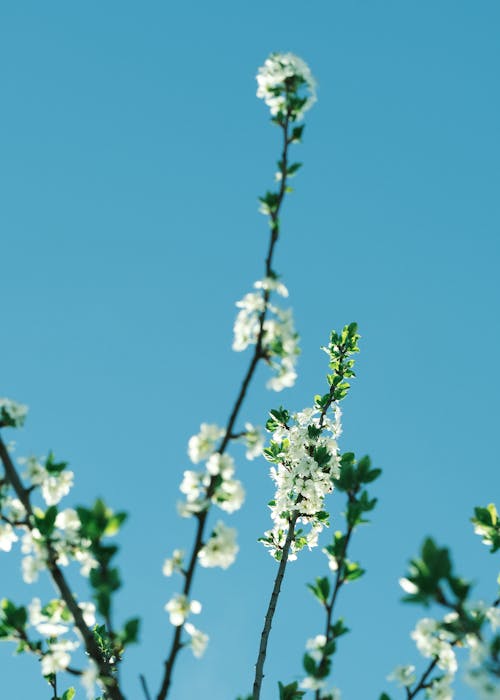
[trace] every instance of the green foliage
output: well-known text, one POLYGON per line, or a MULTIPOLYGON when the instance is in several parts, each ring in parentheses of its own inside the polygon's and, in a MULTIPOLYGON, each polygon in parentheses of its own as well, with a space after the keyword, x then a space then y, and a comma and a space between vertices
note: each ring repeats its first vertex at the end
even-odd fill
POLYGON ((475 527, 476 534, 482 536, 484 544, 491 547, 490 552, 493 553, 500 549, 500 522, 495 505, 492 503, 485 507, 476 507, 474 510, 474 516, 471 520, 475 527))
POLYGON ((51 474, 56 475, 60 474, 69 464, 66 462, 56 462, 55 457, 52 451, 50 451, 45 463, 45 467, 47 471, 51 474))
POLYGON ((420 557, 411 560, 407 577, 403 581, 402 585, 408 594, 403 598, 404 602, 418 603, 428 606, 434 602, 444 604, 455 609, 461 608, 468 595, 470 588, 470 584, 461 578, 454 575, 449 551, 446 547, 439 548, 432 538, 427 538, 422 545, 420 557), (449 589, 456 599, 454 602, 448 601, 445 594, 449 589))
POLYGON ((266 430, 269 432, 273 432, 279 427, 287 427, 290 419, 290 414, 285 408, 281 407, 278 409, 272 409, 269 413, 271 418, 267 420, 266 425, 266 430))
POLYGON ((307 584, 307 586, 322 605, 326 605, 330 594, 330 580, 326 577, 316 579, 314 584, 307 584))
POLYGON ((102 539, 117 533, 127 516, 124 512, 114 513, 101 499, 97 499, 92 508, 78 507, 77 511, 81 524, 81 536, 90 540, 90 550, 98 562, 98 567, 91 569, 89 577, 90 583, 94 590, 94 597, 99 613, 106 617, 110 611, 112 593, 120 588, 121 582, 118 569, 110 566, 111 561, 119 549, 116 545, 103 544, 102 539))
POLYGON ((305 695, 305 691, 298 690, 298 683, 294 682, 286 686, 285 686, 280 682, 278 683, 279 691, 279 700, 299 700, 305 695))
POLYGON ((72 700, 75 696, 76 692, 74 688, 72 687, 71 687, 65 691, 62 696, 61 700, 72 700))
POLYGON ((58 512, 57 506, 54 505, 47 508, 48 509, 44 512, 40 509, 35 509, 34 514, 35 525, 43 536, 49 539, 55 528, 55 523, 58 512))
POLYGON ((16 606, 13 602, 5 598, 0 601, 0 639, 15 638, 17 633, 24 634, 28 617, 26 608, 23 606, 16 606))

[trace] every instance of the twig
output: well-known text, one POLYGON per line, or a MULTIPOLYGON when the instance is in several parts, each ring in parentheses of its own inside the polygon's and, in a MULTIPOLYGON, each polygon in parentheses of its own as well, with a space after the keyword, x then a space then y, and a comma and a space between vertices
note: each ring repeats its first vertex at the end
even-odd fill
POLYGON ((141 684, 146 700, 152 700, 150 695, 145 676, 141 673, 139 677, 140 678, 141 684))
POLYGON ((295 525, 300 512, 294 511, 289 523, 289 527, 279 566, 265 618, 264 626, 262 631, 256 667, 253 689, 253 700, 259 700, 262 682, 264 676, 263 671, 267 650, 268 641, 274 615, 284 576, 290 549, 295 533, 295 525))
MULTIPOLYGON (((82 635, 87 653, 97 664, 99 671, 99 675, 106 687, 106 692, 111 700, 125 700, 123 695, 109 665, 103 658, 99 648, 90 629, 86 625, 83 614, 74 597, 63 573, 57 562, 57 553, 47 538, 45 544, 47 552, 47 567, 54 583, 73 618, 76 627, 82 635)), ((33 510, 30 499, 29 490, 25 489, 2 438, 0 436, 0 459, 4 466, 6 479, 12 485, 17 496, 22 503, 27 513, 27 526, 30 530, 34 530, 33 519, 33 510)))

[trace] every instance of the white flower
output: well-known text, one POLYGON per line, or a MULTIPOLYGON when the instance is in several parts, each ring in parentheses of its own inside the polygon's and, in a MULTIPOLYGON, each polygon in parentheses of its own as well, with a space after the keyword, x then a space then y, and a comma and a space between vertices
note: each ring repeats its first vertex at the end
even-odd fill
POLYGON ((183 625, 185 630, 191 637, 190 645, 193 653, 196 658, 201 658, 204 653, 209 639, 208 635, 205 634, 196 628, 193 624, 187 622, 183 625))
POLYGON ((243 436, 247 448, 246 453, 246 457, 248 460, 252 460, 262 454, 265 441, 262 431, 259 427, 255 426, 248 422, 245 425, 245 432, 243 436))
POLYGON ((291 53, 282 54, 272 53, 259 70, 257 76, 258 87, 256 96, 263 99, 270 109, 272 116, 286 112, 289 105, 289 93, 287 89, 294 78, 305 88, 306 102, 299 112, 294 115, 298 120, 302 117, 304 112, 312 106, 316 100, 316 83, 307 64, 299 57, 291 53))
POLYGON ((28 410, 27 406, 16 402, 7 398, 0 398, 0 423, 8 427, 21 427, 24 423, 28 410))
POLYGON ((57 505, 64 496, 68 494, 73 484, 74 474, 72 471, 66 470, 56 474, 48 474, 42 484, 41 490, 42 496, 48 506, 57 505))
MULTIPOLYGON (((291 551, 292 555, 306 543, 310 549, 317 545, 318 536, 325 524, 317 516, 323 509, 325 496, 333 491, 333 480, 340 475, 340 452, 335 438, 340 432, 340 412, 335 412, 333 420, 325 416, 321 421, 319 409, 307 409, 292 416, 294 423, 286 426, 278 426, 273 433, 272 444, 275 457, 265 456, 274 463, 271 469, 271 477, 276 486, 275 496, 270 506, 274 527, 272 531, 268 531, 262 540, 274 557, 279 558, 287 535, 289 518, 287 514, 299 511, 299 522, 310 525, 310 529, 302 536, 300 543, 292 541, 291 551)), ((330 567, 335 567, 336 563, 333 558, 329 558, 330 567)))
POLYGON ((432 700, 453 700, 453 691, 450 685, 453 680, 453 676, 446 675, 434 681, 426 691, 426 696, 432 700))
POLYGON ((183 480, 180 486, 180 491, 186 495, 186 503, 181 503, 177 505, 181 516, 186 517, 203 510, 207 507, 207 501, 205 496, 207 488, 210 482, 210 475, 204 473, 188 470, 184 472, 183 480))
POLYGON ((181 571, 183 564, 184 552, 183 550, 175 549, 173 552, 172 558, 167 558, 164 563, 162 571, 165 576, 169 577, 176 571, 181 571))
POLYGON ((327 640, 325 635, 320 634, 306 642, 306 648, 309 656, 311 656, 317 663, 320 662, 323 656, 323 650, 327 640))
POLYGON ((223 479, 229 479, 234 473, 235 469, 234 460, 230 455, 226 454, 215 453, 209 458, 206 465, 208 473, 212 476, 221 475, 223 479))
POLYGON ((486 616, 489 621, 494 632, 500 627, 500 608, 496 607, 489 607, 486 612, 486 616))
POLYGON ((81 602, 77 605, 82 611, 83 616, 85 623, 87 627, 91 628, 95 625, 96 621, 95 613, 96 609, 95 604, 91 602, 81 602))
POLYGON ((87 696, 88 700, 94 700, 95 693, 94 692, 96 683, 98 679, 99 675, 97 664, 90 658, 89 663, 86 669, 84 669, 80 678, 82 684, 86 691, 87 696))
MULTIPOLYGON (((419 589, 418 588, 413 582, 406 578, 400 578, 399 580, 399 584, 402 589, 407 593, 411 595, 414 594, 418 593, 419 589)), ((404 668, 402 667, 397 667, 400 668, 404 668)))
POLYGON ((69 665, 71 660, 70 651, 74 650, 79 644, 65 640, 61 640, 51 644, 49 652, 45 653, 41 661, 42 669, 42 675, 46 676, 47 675, 54 674, 60 671, 64 671, 69 665))
POLYGON ((258 289, 263 289, 267 291, 275 291, 281 296, 285 298, 289 296, 288 288, 277 278, 273 277, 267 277, 254 283, 254 287, 258 289))
POLYGON ((326 684, 325 679, 320 679, 308 676, 302 680, 300 684, 300 687, 306 690, 319 690, 323 688, 326 684))
POLYGON ((400 686, 407 687, 412 685, 416 681, 415 666, 411 665, 404 665, 402 666, 397 666, 387 678, 387 680, 397 682, 400 686))
POLYGON ((31 482, 34 486, 40 486, 42 495, 47 505, 57 505, 64 496, 68 494, 73 484, 74 474, 71 470, 63 470, 57 473, 48 471, 35 457, 31 456, 28 459, 22 458, 18 460, 20 464, 26 464, 26 470, 25 475, 31 482))
POLYGON ((6 524, 0 522, 0 550, 7 552, 11 550, 13 543, 18 540, 18 538, 14 531, 13 527, 8 523, 4 523, 6 524))
POLYGON ((68 631, 69 627, 69 617, 64 602, 60 600, 54 600, 42 609, 40 598, 34 598, 28 607, 30 624, 42 635, 48 637, 56 637, 68 631))
POLYGON ((33 583, 38 579, 39 572, 43 570, 46 566, 44 561, 39 558, 32 556, 25 556, 22 561, 22 574, 24 582, 28 584, 33 583))
POLYGON ((245 494, 241 481, 230 479, 223 481, 216 489, 212 498, 212 502, 226 512, 231 513, 240 509, 244 501, 245 494))
POLYGON ((221 520, 215 526, 211 536, 208 541, 200 550, 198 554, 201 566, 206 567, 215 567, 219 566, 224 569, 228 568, 234 561, 239 550, 236 540, 236 529, 227 527, 221 520))
POLYGON ((190 601, 185 594, 175 594, 165 606, 165 610, 169 613, 170 623, 175 626, 182 626, 189 613, 198 614, 201 612, 202 607, 200 602, 195 600, 190 601))
POLYGON ((193 463, 197 463, 209 457, 215 450, 216 443, 224 435, 225 431, 217 425, 202 423, 200 427, 200 433, 191 437, 188 443, 188 453, 189 457, 193 463))

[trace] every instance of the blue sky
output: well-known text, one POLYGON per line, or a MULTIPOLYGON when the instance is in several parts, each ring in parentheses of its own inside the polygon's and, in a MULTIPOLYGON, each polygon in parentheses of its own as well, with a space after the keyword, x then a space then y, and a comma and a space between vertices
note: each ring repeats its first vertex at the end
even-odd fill
MULTIPOLYGON (((331 330, 356 319, 362 336, 357 379, 344 408, 343 449, 369 455, 385 472, 373 489, 380 500, 371 526, 358 532, 353 551, 368 575, 345 591, 339 610, 353 632, 341 643, 333 678, 346 700, 377 698, 392 667, 418 659, 408 635, 421 611, 401 606, 397 579, 427 533, 453 548, 458 571, 475 581, 477 598, 492 599, 498 566, 473 534, 468 520, 474 506, 500 499, 497 453, 500 327, 498 309, 500 102, 498 90, 500 7, 494 0, 385 1, 254 3, 68 2, 2 4, 0 11, 1 118, 0 221, 2 299, 2 394, 30 404, 28 427, 18 437, 18 454, 55 452, 74 468, 78 482, 66 504, 85 503, 102 494, 113 507, 130 511, 120 561, 126 584, 117 602, 118 616, 143 615, 142 647, 131 650, 124 672, 128 699, 140 697, 138 673, 145 673, 156 691, 171 631, 163 606, 177 585, 161 576, 162 559, 175 547, 189 548, 192 524, 175 516, 179 479, 189 465, 185 445, 201 422, 225 423, 249 359, 230 350, 235 303, 262 274, 268 229, 255 198, 271 185, 280 137, 255 93, 255 71, 271 51, 294 51, 308 62, 319 83, 318 103, 308 115, 304 142, 293 156, 305 163, 284 212, 275 266, 288 286, 303 345, 297 386, 277 396, 264 390, 266 372, 259 372, 243 411, 244 418, 263 424, 268 410, 282 403, 293 410, 305 407, 324 385, 325 357, 319 350, 331 330)), ((247 493, 246 507, 231 519, 240 532, 241 557, 229 571, 199 571, 194 590, 205 606, 198 625, 212 636, 202 662, 183 654, 176 671, 175 700, 204 696, 224 700, 249 691, 262 620, 276 565, 256 540, 270 524, 266 504, 273 492, 265 461, 248 463, 235 451, 247 493)), ((276 681, 298 678, 305 640, 322 630, 321 611, 304 586, 323 569, 322 556, 314 551, 290 566, 273 630, 263 699, 276 698, 276 681)), ((11 647, 0 648, 3 691, 21 700, 48 697, 34 659, 11 659, 11 647)), ((2 594, 26 601, 39 592, 20 585, 16 556, 2 557, 2 594)), ((334 521, 339 522, 340 499, 330 500, 334 521)), ((458 697, 468 700, 471 692, 460 687, 458 697)))

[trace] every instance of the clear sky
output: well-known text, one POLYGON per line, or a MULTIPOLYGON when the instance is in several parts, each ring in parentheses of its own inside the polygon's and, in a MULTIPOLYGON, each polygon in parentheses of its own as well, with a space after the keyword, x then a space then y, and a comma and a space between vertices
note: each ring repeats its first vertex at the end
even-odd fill
MULTIPOLYGON (((323 387, 326 357, 319 349, 332 329, 356 319, 362 336, 357 378, 345 406, 342 449, 368 454, 385 472, 373 489, 380 500, 371 525, 357 533, 353 550, 368 574, 344 592, 339 610, 353 632, 341 641, 333 678, 346 700, 377 699, 393 666, 419 660, 408 634, 422 611, 403 606, 397 580, 427 533, 453 548, 458 571, 476 582, 476 597, 491 600, 498 566, 473 534, 469 519, 474 506, 500 500, 498 452, 499 239, 500 131, 500 6, 496 0, 384 0, 253 2, 66 1, 2 3, 0 10, 0 274, 2 293, 1 394, 30 404, 28 426, 18 437, 17 454, 46 454, 49 447, 72 464, 78 483, 65 504, 90 502, 98 494, 131 516, 123 531, 120 563, 126 584, 117 601, 118 616, 143 615, 142 645, 131 650, 123 672, 128 700, 141 698, 137 674, 145 673, 156 691, 171 632, 163 606, 179 583, 161 576, 161 563, 174 547, 190 547, 193 523, 175 515, 182 470, 189 468, 185 445, 201 422, 225 423, 249 359, 230 350, 236 301, 261 277, 268 229, 255 198, 271 185, 280 139, 255 91, 255 71, 271 51, 294 51, 308 62, 319 83, 318 103, 308 115, 304 142, 294 153, 304 164, 285 208, 275 265, 288 286, 302 342, 298 384, 278 396, 264 390, 266 371, 258 372, 242 416, 262 425, 271 407, 304 408, 323 387)), ((235 451, 248 503, 229 523, 238 527, 242 555, 229 571, 200 570, 193 592, 205 605, 197 624, 212 638, 203 661, 184 653, 175 672, 174 700, 202 697, 229 700, 249 691, 262 620, 276 565, 256 540, 270 524, 266 503, 273 493, 266 462, 247 462, 235 451)), ((277 698, 276 681, 300 678, 304 641, 323 630, 321 611, 304 584, 324 571, 323 557, 315 551, 289 567, 272 635, 263 700, 277 698)), ((34 659, 13 659, 11 645, 0 648, 1 696, 24 700, 49 698, 34 659)), ((21 585, 16 556, 1 556, 2 594, 25 602, 40 591, 21 585)), ((330 500, 334 521, 339 519, 340 499, 330 500)), ((459 700, 470 700, 470 691, 460 687, 459 700)))

